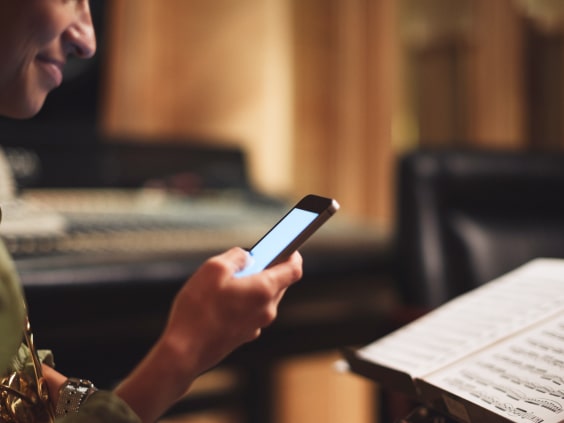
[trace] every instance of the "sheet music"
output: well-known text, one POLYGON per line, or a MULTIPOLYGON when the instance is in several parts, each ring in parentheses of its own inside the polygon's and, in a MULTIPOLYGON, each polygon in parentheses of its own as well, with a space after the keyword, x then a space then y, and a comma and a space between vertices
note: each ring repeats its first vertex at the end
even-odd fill
POLYGON ((490 344, 498 341, 559 311, 564 309, 564 261, 548 259, 538 259, 483 286, 457 298, 436 310, 395 332, 359 350, 358 355, 362 358, 408 374, 414 377, 421 376, 434 371, 490 344))
POLYGON ((436 373, 425 377, 425 381, 457 395, 516 422, 555 423, 564 421, 564 312, 560 312, 557 318, 545 321, 526 331, 495 346, 436 373))

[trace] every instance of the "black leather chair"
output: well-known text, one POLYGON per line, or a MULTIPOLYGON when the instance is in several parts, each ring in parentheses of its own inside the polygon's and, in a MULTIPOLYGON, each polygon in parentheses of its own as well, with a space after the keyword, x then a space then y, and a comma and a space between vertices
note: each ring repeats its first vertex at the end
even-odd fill
POLYGON ((426 307, 434 307, 472 288, 482 284, 536 257, 564 257, 564 154, 475 151, 442 151, 418 150, 403 156, 398 163, 397 265, 399 286, 406 303, 426 307))
MULTIPOLYGON (((399 327, 450 299, 509 271, 536 257, 564 257, 564 154, 553 154, 455 150, 417 150, 400 157, 397 164, 397 206, 395 267, 399 293, 403 298, 403 305, 397 314, 399 327)), ((413 400, 398 393, 383 390, 381 394, 382 410, 382 422, 449 422, 444 416, 437 420, 433 412, 417 405, 413 400), (404 417, 414 406, 416 410, 404 417)))

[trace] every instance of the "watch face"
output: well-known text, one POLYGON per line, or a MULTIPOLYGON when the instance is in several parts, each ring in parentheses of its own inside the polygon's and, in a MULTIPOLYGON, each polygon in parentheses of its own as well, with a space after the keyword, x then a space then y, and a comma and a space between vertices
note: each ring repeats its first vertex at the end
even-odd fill
POLYGON ((91 381, 83 379, 69 378, 62 386, 60 389, 59 396, 55 412, 55 415, 58 417, 77 412, 82 404, 91 394, 97 390, 91 381))

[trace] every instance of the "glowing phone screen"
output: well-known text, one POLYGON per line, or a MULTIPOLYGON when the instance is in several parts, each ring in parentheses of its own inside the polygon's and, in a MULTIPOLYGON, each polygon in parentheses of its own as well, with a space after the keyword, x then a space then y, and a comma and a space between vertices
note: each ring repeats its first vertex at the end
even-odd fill
POLYGON ((260 272, 266 268, 276 256, 280 253, 320 214, 302 209, 293 209, 291 212, 265 235, 250 251, 250 257, 249 264, 242 270, 235 274, 236 278, 260 272))

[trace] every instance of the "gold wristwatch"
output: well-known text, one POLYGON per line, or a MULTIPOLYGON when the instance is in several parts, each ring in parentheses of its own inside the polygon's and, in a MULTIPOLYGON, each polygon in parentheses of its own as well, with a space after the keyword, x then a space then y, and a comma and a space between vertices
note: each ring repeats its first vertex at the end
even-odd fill
POLYGON ((61 387, 59 391, 59 396, 55 411, 55 416, 58 417, 66 415, 70 413, 77 413, 80 407, 87 398, 93 393, 97 391, 97 389, 91 381, 83 379, 73 378, 68 378, 64 384, 61 387))

